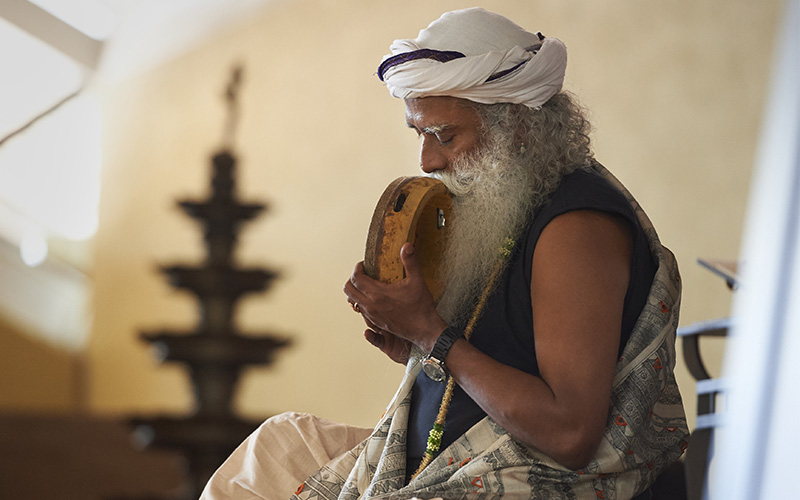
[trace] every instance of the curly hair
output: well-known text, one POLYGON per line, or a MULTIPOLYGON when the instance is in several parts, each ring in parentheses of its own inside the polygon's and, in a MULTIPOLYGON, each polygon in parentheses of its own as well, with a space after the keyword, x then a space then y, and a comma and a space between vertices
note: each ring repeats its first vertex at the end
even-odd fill
POLYGON ((566 92, 559 92, 538 109, 529 108, 523 105, 506 103, 496 104, 482 104, 471 102, 481 119, 484 131, 489 141, 517 156, 518 161, 531 167, 535 193, 541 198, 534 205, 542 204, 557 187, 562 177, 578 169, 588 169, 592 159, 590 140, 591 127, 583 109, 572 95, 566 92))

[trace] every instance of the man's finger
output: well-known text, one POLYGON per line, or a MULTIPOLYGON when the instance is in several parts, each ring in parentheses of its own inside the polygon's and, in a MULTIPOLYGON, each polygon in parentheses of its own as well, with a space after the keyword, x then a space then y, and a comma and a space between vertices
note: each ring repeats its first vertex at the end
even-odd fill
POLYGON ((421 273, 419 264, 416 255, 414 247, 412 243, 406 242, 401 249, 401 261, 402 261, 406 272, 406 276, 412 276, 421 273))

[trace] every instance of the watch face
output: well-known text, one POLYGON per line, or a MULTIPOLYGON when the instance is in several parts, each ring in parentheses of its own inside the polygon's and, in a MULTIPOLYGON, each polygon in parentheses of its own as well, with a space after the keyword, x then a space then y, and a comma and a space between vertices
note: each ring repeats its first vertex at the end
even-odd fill
POLYGON ((428 377, 434 381, 441 382, 445 379, 446 375, 445 371, 442 365, 438 360, 431 358, 427 358, 423 360, 423 370, 428 377))

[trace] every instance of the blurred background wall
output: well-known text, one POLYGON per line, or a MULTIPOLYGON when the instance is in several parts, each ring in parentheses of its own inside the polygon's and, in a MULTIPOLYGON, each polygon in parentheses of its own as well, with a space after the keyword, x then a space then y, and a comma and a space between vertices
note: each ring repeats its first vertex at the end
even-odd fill
MULTIPOLYGON (((87 237, 69 239, 47 232, 50 256, 34 270, 19 270, 14 238, 3 240, 1 296, 7 305, 0 316, 0 412, 81 413, 108 416, 191 412, 192 398, 183 367, 159 365, 138 332, 163 327, 192 328, 198 316, 193 299, 169 287, 156 265, 198 262, 203 256, 201 230, 175 207, 176 198, 199 198, 207 194, 210 156, 219 148, 225 114, 222 96, 233 65, 244 66, 236 144, 240 198, 269 203, 269 212, 242 228, 238 253, 240 264, 275 268, 282 275, 268 293, 244 299, 236 321, 244 331, 269 331, 292 338, 293 346, 279 353, 273 366, 250 369, 241 381, 236 404, 241 414, 258 419, 285 410, 308 411, 335 420, 368 426, 376 422, 403 372, 363 340, 361 318, 351 311, 340 288, 362 256, 368 224, 378 196, 393 178, 417 173, 417 137, 405 127, 402 101, 390 98, 374 71, 394 38, 410 38, 445 11, 472 6, 473 2, 278 0, 242 3, 235 17, 225 1, 201 4, 217 23, 197 20, 189 10, 160 25, 142 23, 147 13, 129 9, 139 16, 111 36, 87 92, 100 105, 102 161, 98 170, 97 229, 87 237), (38 308, 40 322, 57 313, 52 335, 13 314, 13 305, 43 270, 71 283, 62 296, 74 298, 66 306, 38 308), (191 43, 179 35, 183 24, 197 23, 191 43)), ((684 281, 681 325, 728 315, 732 296, 721 279, 696 264, 697 257, 736 260, 769 69, 771 49, 781 1, 642 2, 630 0, 588 2, 487 0, 481 6, 508 16, 523 27, 562 39, 570 51, 566 85, 590 111, 596 156, 634 193, 679 261, 684 281)), ((691 424, 695 413, 694 383, 679 360, 678 374, 691 424)), ((703 347, 712 367, 718 367, 724 344, 710 342, 703 347)), ((10 179, 28 167, 17 159, 0 165, 10 179)))

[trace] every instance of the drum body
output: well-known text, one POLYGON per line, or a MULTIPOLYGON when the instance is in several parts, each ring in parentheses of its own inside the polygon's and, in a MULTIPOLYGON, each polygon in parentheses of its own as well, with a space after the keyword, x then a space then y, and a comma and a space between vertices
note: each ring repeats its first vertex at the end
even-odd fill
POLYGON ((443 287, 438 272, 451 225, 452 196, 442 182, 433 178, 416 176, 396 179, 386 188, 377 205, 370 224, 367 240, 364 263, 366 274, 385 283, 393 283, 405 277, 404 267, 400 258, 400 250, 407 241, 414 244, 417 258, 422 268, 422 272, 429 289, 436 300, 440 297, 443 287))

